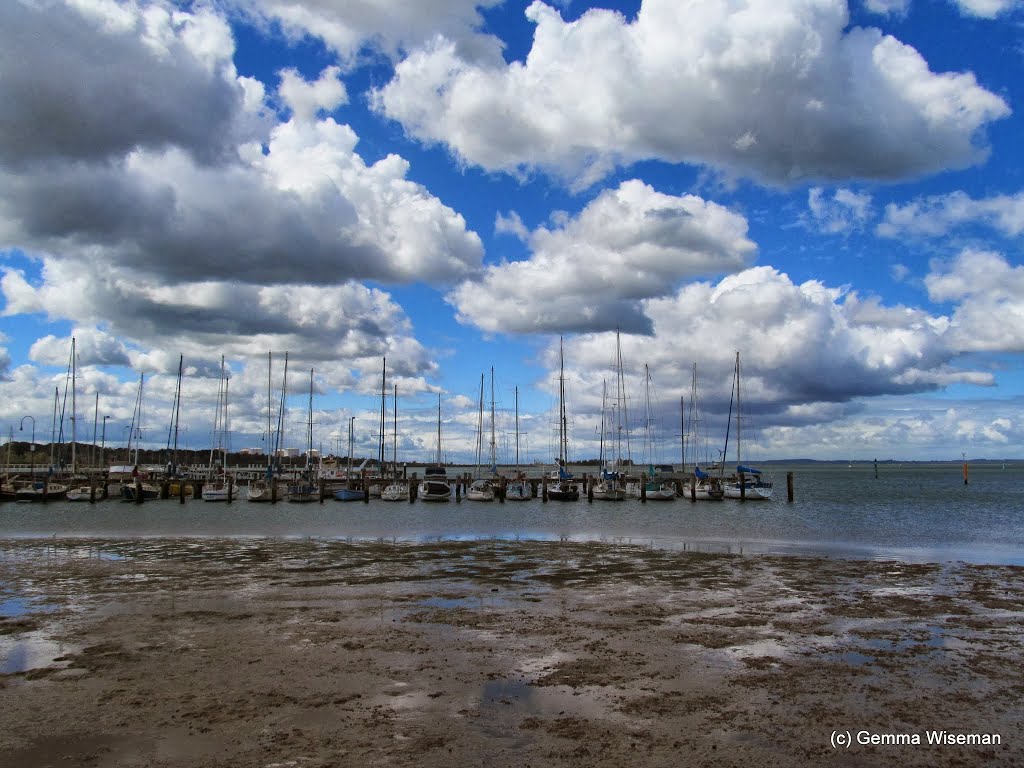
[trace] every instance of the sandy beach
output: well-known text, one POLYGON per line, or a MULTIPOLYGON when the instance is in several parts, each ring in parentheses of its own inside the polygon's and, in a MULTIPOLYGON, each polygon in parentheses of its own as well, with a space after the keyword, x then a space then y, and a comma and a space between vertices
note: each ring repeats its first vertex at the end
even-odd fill
POLYGON ((577 766, 1024 765, 1020 715, 1024 692, 1024 568, 668 551, 633 544, 491 540, 416 543, 270 539, 11 539, 0 542, 0 766, 349 766, 388 765, 577 766))

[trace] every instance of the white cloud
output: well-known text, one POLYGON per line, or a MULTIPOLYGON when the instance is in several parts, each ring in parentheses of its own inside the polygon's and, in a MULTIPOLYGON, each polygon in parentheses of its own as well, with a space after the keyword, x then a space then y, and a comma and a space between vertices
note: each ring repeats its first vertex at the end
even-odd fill
POLYGON ((525 243, 529 237, 529 230, 522 221, 518 213, 512 210, 507 216, 499 212, 496 214, 494 230, 496 234, 509 234, 514 236, 525 243))
POLYGON ((284 102, 290 108, 297 122, 310 122, 321 111, 329 112, 348 101, 346 88, 340 78, 340 68, 336 66, 324 68, 316 82, 307 82, 295 69, 286 69, 281 72, 281 82, 277 91, 284 102))
POLYGON ((488 332, 516 333, 581 331, 619 327, 628 331, 643 332, 651 327, 639 304, 643 299, 670 294, 683 278, 740 270, 752 258, 757 247, 747 237, 747 222, 743 217, 693 195, 672 196, 659 193, 640 181, 632 180, 601 193, 574 218, 563 218, 551 229, 540 227, 529 236, 531 259, 487 267, 482 279, 463 282, 447 298, 457 309, 460 322, 471 323, 488 332))
POLYGON ((289 36, 297 39, 309 35, 320 39, 347 64, 353 63, 367 47, 394 58, 402 51, 440 34, 456 42, 461 53, 470 58, 499 55, 501 44, 494 38, 476 31, 484 23, 479 11, 499 4, 501 0, 419 0, 411 3, 404 0, 363 0, 357 3, 328 0, 228 0, 235 6, 257 19, 279 23, 289 36))
POLYGON ((930 298, 936 302, 952 301, 956 303, 952 318, 952 341, 961 351, 1024 352, 1024 266, 1011 266, 1001 254, 985 251, 965 250, 949 262, 935 262, 925 282, 930 298))
POLYGON ((886 206, 884 220, 876 229, 880 236, 896 238, 903 236, 940 237, 959 227, 975 224, 985 224, 1007 237, 1018 237, 1024 230, 1024 191, 1013 195, 1001 195, 975 200, 961 190, 945 195, 933 196, 913 201, 905 205, 890 204, 886 206))
POLYGON ((989 19, 993 19, 1002 14, 1021 7, 1021 0, 954 0, 955 4, 966 15, 989 19))
POLYGON ((872 199, 869 194, 856 192, 843 188, 837 189, 831 198, 827 198, 823 188, 814 187, 809 190, 808 199, 808 206, 816 228, 823 232, 831 234, 847 233, 862 228, 872 214, 871 203, 872 199))
POLYGON ((911 0, 865 0, 865 6, 870 12, 885 15, 906 15, 909 9, 911 0))
POLYGON ((452 43, 440 37, 398 63, 394 80, 374 93, 374 106, 422 141, 444 143, 462 162, 514 173, 537 168, 557 174, 579 187, 592 183, 618 166, 649 158, 700 164, 770 183, 790 183, 806 179, 901 178, 972 165, 987 156, 982 129, 1010 113, 1005 101, 978 85, 972 73, 934 74, 917 51, 874 29, 847 29, 847 5, 841 0, 751 0, 741 3, 646 0, 632 23, 613 11, 592 9, 567 24, 552 7, 533 1, 526 14, 536 25, 533 46, 525 62, 468 61, 452 43))

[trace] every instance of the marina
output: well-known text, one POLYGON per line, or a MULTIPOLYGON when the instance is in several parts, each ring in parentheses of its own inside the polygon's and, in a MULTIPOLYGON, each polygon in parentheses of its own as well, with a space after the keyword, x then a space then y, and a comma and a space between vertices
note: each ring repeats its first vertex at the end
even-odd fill
MULTIPOLYGON (((81 536, 199 536, 308 537, 367 540, 508 539, 602 541, 624 541, 662 548, 721 552, 819 554, 918 561, 962 561, 1024 565, 1024 511, 1018 501, 1024 494, 1024 468, 1019 464, 979 464, 970 468, 970 484, 965 484, 959 463, 881 465, 876 476, 873 464, 854 464, 814 464, 770 467, 776 478, 792 473, 796 488, 792 503, 782 494, 767 502, 746 503, 736 500, 690 502, 686 497, 658 503, 629 499, 614 504, 588 503, 584 493, 577 502, 545 503, 540 496, 515 503, 472 504, 453 492, 448 503, 387 502, 372 496, 362 503, 338 503, 328 494, 321 504, 249 504, 242 493, 231 504, 206 504, 193 497, 126 503, 110 499, 92 504, 62 500, 45 503, 0 503, 0 537, 81 536)), ((466 467, 450 467, 446 481, 461 488, 452 478, 469 473, 466 467)), ((408 467, 408 473, 423 477, 422 467, 408 467)))

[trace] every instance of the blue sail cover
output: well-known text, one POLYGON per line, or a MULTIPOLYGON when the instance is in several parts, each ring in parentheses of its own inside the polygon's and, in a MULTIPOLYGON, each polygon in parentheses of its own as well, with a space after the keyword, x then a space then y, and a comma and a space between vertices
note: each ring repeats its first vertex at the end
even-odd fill
POLYGON ((751 467, 744 465, 737 465, 737 472, 741 472, 745 474, 757 475, 761 474, 761 470, 751 467))
POLYGON ((695 466, 694 474, 697 478, 701 479, 705 479, 711 477, 710 475, 704 472, 697 466, 695 466))
POLYGON ((571 473, 567 472, 563 466, 559 466, 559 478, 565 480, 570 479, 574 476, 571 473))

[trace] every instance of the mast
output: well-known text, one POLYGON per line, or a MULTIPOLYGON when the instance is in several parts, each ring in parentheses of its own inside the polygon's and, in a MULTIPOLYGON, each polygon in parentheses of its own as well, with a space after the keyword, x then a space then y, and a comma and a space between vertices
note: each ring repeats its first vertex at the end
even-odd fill
POLYGON ((385 475, 385 450, 386 434, 385 430, 386 416, 386 356, 382 364, 381 403, 378 448, 378 458, 381 477, 385 475))
POLYGON ((476 454, 476 478, 480 479, 480 472, 483 438, 482 430, 483 428, 483 406, 484 384, 484 374, 481 374, 479 394, 477 441, 476 454))
POLYGON ((740 382, 740 354, 738 350, 736 351, 735 372, 736 410, 737 431, 736 432, 737 458, 737 465, 742 464, 741 451, 741 421, 740 382))
POLYGON ((626 458, 631 462, 631 449, 629 440, 628 411, 625 386, 624 369, 621 350, 620 334, 617 328, 616 333, 616 358, 617 380, 617 401, 621 404, 617 420, 617 463, 622 465, 622 452, 621 447, 623 430, 625 430, 626 458))
POLYGON ((606 413, 607 380, 603 378, 602 387, 602 397, 601 420, 599 440, 599 462, 601 477, 604 478, 605 466, 603 455, 604 449, 604 440, 606 425, 605 417, 606 413))
POLYGON ((218 384, 217 402, 215 408, 215 414, 213 428, 213 439, 211 445, 208 471, 212 479, 215 463, 215 458, 222 443, 222 406, 224 395, 224 364, 225 359, 223 354, 220 369, 220 378, 218 384))
POLYGON ((76 448, 77 433, 76 430, 77 421, 76 400, 76 338, 72 337, 71 365, 72 369, 72 412, 71 416, 72 426, 72 433, 71 438, 72 442, 71 453, 72 474, 77 473, 76 448))
POLYGON ((314 368, 310 369, 310 381, 308 411, 307 438, 306 467, 307 471, 310 469, 311 455, 313 448, 313 398, 314 368))
POLYGON ((287 383, 288 359, 288 353, 286 350, 285 354, 283 378, 276 436, 274 454, 276 460, 280 459, 279 451, 283 446, 283 436, 284 420, 286 409, 287 383))
POLYGON ((230 444, 229 397, 229 377, 225 376, 224 383, 223 425, 222 446, 222 466, 226 474, 230 444))
POLYGON ((491 470, 492 474, 497 474, 496 457, 495 424, 495 409, 494 386, 494 369, 492 365, 491 370, 491 410, 490 417, 491 435, 490 448, 491 470))
POLYGON ((55 393, 51 429, 50 454, 50 461, 49 463, 51 470, 54 466, 54 452, 57 439, 57 416, 59 396, 59 387, 55 387, 55 393))
POLYGON ((515 388, 515 432, 516 436, 515 447, 515 461, 518 478, 519 460, 519 420, 518 397, 518 385, 515 388))
POLYGON ((135 464, 138 465, 139 453, 139 449, 142 436, 143 402, 143 397, 144 373, 140 373, 140 383, 138 395, 138 422, 137 426, 138 434, 138 438, 135 444, 135 464))
POLYGON ((393 429, 393 474, 395 479, 398 479, 397 458, 397 382, 394 386, 394 400, 393 429))
POLYGON ((90 464, 93 468, 97 467, 96 458, 96 443, 98 419, 98 390, 95 394, 94 425, 92 443, 92 449, 90 457, 90 464))
POLYGON ((168 447, 172 447, 171 464, 176 475, 177 469, 177 452, 179 431, 181 388, 183 369, 183 354, 180 353, 176 387, 174 398, 171 423, 169 427, 168 447))
POLYGON ((268 426, 266 438, 267 456, 267 479, 270 480, 270 472, 272 464, 272 453, 271 448, 273 431, 272 418, 272 351, 268 351, 268 426))
POLYGON ((443 463, 441 441, 441 395, 439 391, 438 396, 438 411, 437 434, 437 465, 442 467, 443 463))
POLYGON ((559 390, 559 466, 564 467, 567 462, 567 425, 565 405, 564 368, 564 355, 563 340, 560 335, 560 365, 559 390))

